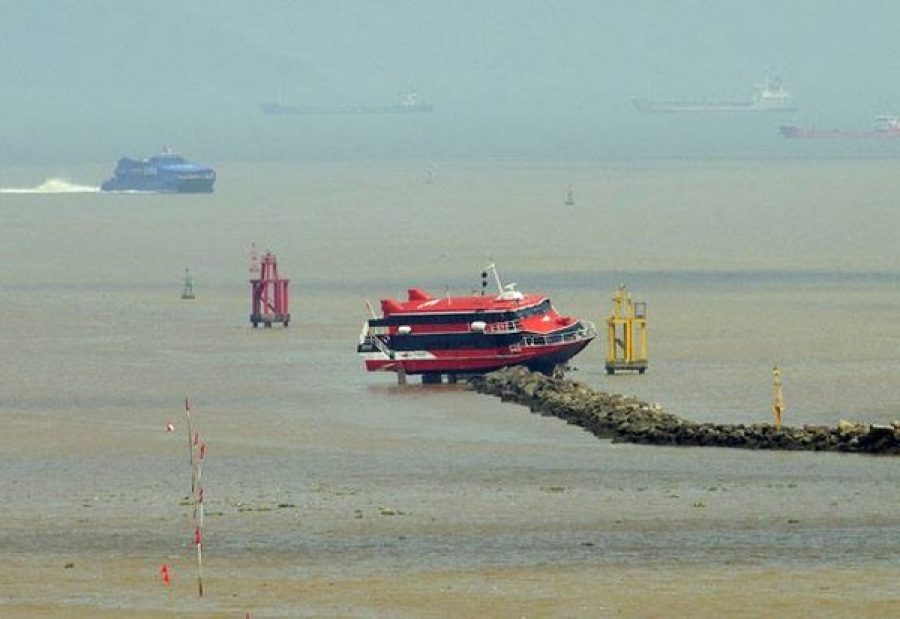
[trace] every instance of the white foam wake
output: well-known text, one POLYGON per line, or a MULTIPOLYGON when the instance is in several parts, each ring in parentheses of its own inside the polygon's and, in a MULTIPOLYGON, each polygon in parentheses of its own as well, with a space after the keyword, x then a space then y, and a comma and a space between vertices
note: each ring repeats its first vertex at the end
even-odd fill
POLYGON ((69 193, 92 193, 100 191, 99 187, 82 185, 72 183, 60 178, 49 178, 35 187, 23 188, 0 188, 0 193, 11 194, 46 194, 69 193))

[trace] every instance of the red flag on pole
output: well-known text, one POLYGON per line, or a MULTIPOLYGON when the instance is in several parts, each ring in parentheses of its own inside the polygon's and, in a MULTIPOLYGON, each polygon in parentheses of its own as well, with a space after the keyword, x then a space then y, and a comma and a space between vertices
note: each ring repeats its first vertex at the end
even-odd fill
POLYGON ((162 564, 159 571, 160 573, 163 585, 167 587, 170 586, 170 579, 169 568, 167 564, 162 564))
POLYGON ((200 527, 199 526, 195 528, 194 541, 195 545, 199 546, 202 542, 202 532, 200 527))

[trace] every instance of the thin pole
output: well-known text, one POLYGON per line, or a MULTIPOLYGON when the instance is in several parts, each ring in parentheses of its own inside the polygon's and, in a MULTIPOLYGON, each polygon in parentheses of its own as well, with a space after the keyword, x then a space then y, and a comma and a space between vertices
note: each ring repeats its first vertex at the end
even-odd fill
POLYGON ((196 493, 194 499, 195 540, 197 555, 198 585, 198 593, 199 597, 203 597, 202 565, 202 532, 204 516, 204 490, 202 484, 202 465, 205 459, 207 449, 205 443, 200 439, 198 435, 195 435, 195 443, 198 452, 196 460, 196 493))
POLYGON ((194 514, 195 524, 202 528, 203 522, 204 490, 201 482, 202 478, 202 465, 205 458, 207 448, 205 443, 197 437, 199 455, 196 461, 196 492, 194 498, 194 514))
POLYGON ((195 492, 196 482, 196 475, 194 463, 194 453, 192 441, 193 432, 192 425, 190 403, 189 398, 185 397, 185 408, 187 423, 187 440, 189 451, 189 459, 191 470, 191 496, 193 496, 195 492))
POLYGON ((773 408, 774 424, 776 428, 781 428, 783 416, 785 409, 784 400, 782 390, 781 374, 776 364, 772 371, 773 379, 773 408))
POLYGON ((197 553, 198 581, 198 596, 203 597, 202 565, 202 532, 199 526, 195 528, 195 541, 197 553))
POLYGON ((191 471, 191 495, 194 506, 193 515, 195 527, 194 540, 197 556, 197 571, 198 593, 199 597, 203 597, 202 561, 202 532, 204 509, 204 492, 201 484, 202 474, 202 466, 207 450, 205 442, 201 441, 199 434, 194 432, 192 426, 190 400, 186 396, 185 401, 185 410, 187 421, 187 433, 191 471), (198 453, 194 454, 195 446, 198 453))

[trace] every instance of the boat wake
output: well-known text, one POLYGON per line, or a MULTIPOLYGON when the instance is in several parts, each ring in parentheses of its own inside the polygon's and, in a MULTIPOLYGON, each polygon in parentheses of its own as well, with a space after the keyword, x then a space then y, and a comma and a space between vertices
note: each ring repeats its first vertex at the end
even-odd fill
POLYGON ((68 194, 75 193, 95 193, 100 191, 99 187, 82 185, 69 182, 60 178, 49 178, 35 187, 21 188, 0 188, 0 194, 57 194, 64 193, 68 194))

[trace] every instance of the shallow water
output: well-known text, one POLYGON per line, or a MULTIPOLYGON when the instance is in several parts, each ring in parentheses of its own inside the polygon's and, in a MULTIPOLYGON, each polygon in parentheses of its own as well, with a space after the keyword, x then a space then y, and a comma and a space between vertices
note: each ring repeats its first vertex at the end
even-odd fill
MULTIPOLYGON (((220 183, 213 195, 7 194, 0 196, 0 258, 2 262, 0 398, 0 553, 6 557, 74 556, 87 552, 134 558, 174 556, 189 562, 190 509, 177 503, 188 491, 182 401, 188 395, 211 453, 204 472, 208 494, 207 553, 264 575, 272 555, 323 575, 420 572, 424 570, 575 565, 717 565, 899 567, 897 462, 891 458, 613 445, 560 422, 453 386, 397 388, 391 375, 366 374, 354 352, 365 297, 403 296, 408 286, 459 292, 477 288, 482 265, 495 260, 504 279, 550 295, 559 310, 603 324, 615 285, 624 281, 649 307, 650 368, 646 375, 605 376, 600 341, 576 358, 574 377, 604 390, 637 394, 691 420, 751 423, 770 420, 770 367, 782 366, 788 424, 834 424, 841 418, 880 423, 900 418, 900 288, 895 231, 900 227, 899 180, 890 161, 628 163, 554 164, 519 162, 443 163, 426 185, 427 162, 345 164, 226 164, 218 167, 220 183), (277 253, 281 272, 292 279, 292 321, 290 329, 250 329, 247 253, 251 240, 277 253), (192 269, 197 300, 180 301, 184 267, 192 269), (562 205, 569 182, 577 194, 574 208, 562 205)), ((0 187, 32 187, 55 171, 6 169, 0 187)), ((69 182, 90 186, 107 171, 89 165, 69 172, 69 182)))

